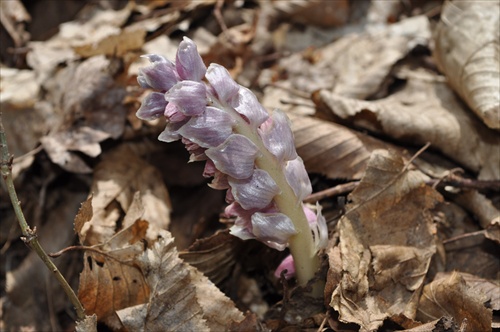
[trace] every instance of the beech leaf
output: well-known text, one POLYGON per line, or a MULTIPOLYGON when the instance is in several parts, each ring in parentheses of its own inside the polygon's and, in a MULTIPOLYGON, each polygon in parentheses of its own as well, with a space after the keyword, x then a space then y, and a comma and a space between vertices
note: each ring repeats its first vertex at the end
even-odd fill
POLYGON ((288 116, 292 123, 292 128, 294 135, 297 152, 303 160, 308 172, 314 172, 322 174, 332 178, 355 179, 361 178, 364 173, 371 152, 377 149, 381 149, 388 148, 398 150, 396 147, 369 136, 352 130, 348 128, 334 123, 295 114, 289 112, 288 116))
POLYGON ((198 240, 186 250, 180 252, 179 255, 184 261, 195 267, 206 276, 215 284, 218 284, 230 276, 238 260, 238 256, 242 241, 233 235, 229 234, 229 230, 221 231, 210 237, 198 240))
POLYGON ((223 330, 232 323, 244 320, 243 313, 236 309, 233 303, 205 277, 194 268, 182 262, 174 245, 173 239, 168 232, 163 239, 161 238, 139 258, 138 264, 145 276, 147 283, 151 289, 151 293, 148 304, 120 311, 117 313, 126 328, 136 331, 218 331, 223 330))

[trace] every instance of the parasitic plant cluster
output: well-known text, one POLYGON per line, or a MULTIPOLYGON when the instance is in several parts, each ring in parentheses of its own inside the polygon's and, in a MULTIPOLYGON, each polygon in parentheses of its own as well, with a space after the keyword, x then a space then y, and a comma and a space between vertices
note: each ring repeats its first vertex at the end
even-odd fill
POLYGON ((312 278, 319 266, 318 250, 326 246, 327 238, 326 224, 319 207, 316 214, 302 204, 302 200, 312 192, 310 181, 301 158, 296 153, 293 136, 287 116, 281 110, 275 110, 269 115, 251 91, 235 82, 225 68, 217 64, 206 67, 193 41, 186 37, 179 45, 174 63, 158 55, 145 55, 152 65, 141 69, 138 80, 141 87, 155 90, 145 97, 137 115, 140 119, 151 120, 164 116, 167 120, 166 129, 159 135, 159 140, 169 142, 181 140, 191 154, 190 161, 205 161, 204 176, 213 178, 210 186, 216 189, 227 190, 226 200, 229 204, 224 212, 229 216, 235 216, 236 220, 230 231, 234 235, 242 239, 256 239, 275 249, 282 250, 289 246, 292 257, 287 257, 277 269, 277 275, 286 268, 288 277, 295 274, 300 285, 304 285, 312 278))

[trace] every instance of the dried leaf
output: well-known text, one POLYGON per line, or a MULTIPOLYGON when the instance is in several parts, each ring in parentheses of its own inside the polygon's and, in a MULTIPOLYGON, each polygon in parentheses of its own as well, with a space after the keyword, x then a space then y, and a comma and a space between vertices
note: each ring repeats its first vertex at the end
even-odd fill
POLYGON ((82 203, 80 208, 75 218, 74 223, 74 229, 76 234, 81 234, 83 228, 85 224, 86 223, 92 219, 93 213, 92 203, 93 195, 90 195, 85 202, 82 203))
POLYGON ((300 116, 289 113, 288 116, 292 123, 292 128, 295 138, 295 143, 298 153, 304 161, 306 168, 309 172, 315 172, 326 175, 331 178, 358 179, 363 175, 371 152, 376 149, 387 148, 397 150, 397 148, 374 138, 349 129, 340 125, 308 117, 300 116))
POLYGON ((434 54, 439 68, 448 76, 450 84, 489 128, 500 129, 500 78, 500 3, 496 1, 448 1, 443 5, 441 20, 436 29, 434 54))
POLYGON ((429 332, 463 332, 457 325, 453 319, 449 317, 444 317, 427 323, 419 325, 420 326, 400 331, 402 332, 420 332, 424 331, 429 332))
POLYGON ((420 298, 417 318, 423 322, 427 322, 445 316, 449 316, 453 317, 455 321, 460 323, 467 318, 467 330, 474 331, 487 331, 491 330, 492 318, 492 312, 483 305, 482 299, 472 292, 463 279, 458 273, 453 273, 448 277, 437 279, 424 287, 423 292, 420 298))
POLYGON ((78 321, 76 322, 76 326, 75 328, 76 332, 97 332, 97 317, 96 315, 92 315, 90 316, 86 316, 84 320, 78 321))
POLYGON ((191 265, 195 267, 212 281, 216 285, 231 275, 237 261, 238 255, 242 255, 239 251, 241 244, 241 240, 231 234, 226 230, 217 233, 211 237, 198 240, 186 250, 179 253, 179 257, 191 265))
MULTIPOLYGON (((35 73, 30 70, 21 70, 10 68, 2 68, 0 72, 1 87, 0 92, 0 108, 9 146, 9 150, 14 156, 18 157, 30 151, 35 148, 39 140, 46 132, 48 127, 43 113, 35 111, 34 107, 39 97, 40 87, 38 83, 35 79, 35 73), (19 121, 22 117, 23 121, 19 121)), ((30 165, 24 165, 25 168, 30 165)))
POLYGON ((423 184, 425 177, 419 171, 407 171, 401 158, 384 150, 376 150, 371 156, 366 173, 357 187, 350 196, 352 203, 348 204, 346 213, 339 223, 340 236, 339 241, 342 264, 342 269, 339 284, 333 293, 330 305, 339 312, 339 320, 358 324, 363 331, 372 330, 381 326, 385 318, 399 313, 413 319, 416 313, 417 296, 425 278, 432 257, 436 249, 434 242, 432 216, 429 211, 440 198, 439 194, 423 184))
POLYGON ((4 1, 0 2, 0 21, 4 29, 8 32, 10 36, 13 40, 16 47, 22 47, 26 41, 29 40, 29 34, 25 31, 23 22, 27 22, 31 20, 29 13, 28 13, 20 0, 12 0, 10 1, 4 1))
MULTIPOLYGON (((500 284, 499 280, 492 280, 484 279, 468 273, 458 272, 458 273, 464 280, 469 290, 472 294, 476 294, 483 302, 487 307, 493 310, 500 310, 500 284)), ((447 277, 453 273, 447 272, 449 273, 438 273, 436 279, 447 277)))
POLYGON ((151 241, 156 240, 160 230, 168 229, 171 208, 169 194, 161 179, 161 175, 157 169, 138 157, 127 146, 123 145, 111 151, 104 156, 101 163, 96 166, 91 191, 94 197, 92 202, 93 206, 93 217, 87 226, 80 234, 80 242, 90 245, 105 243, 110 237, 114 235, 122 213, 126 212, 126 216, 122 226, 127 227, 138 219, 147 220, 150 224, 146 238, 151 241))
POLYGON ((153 247, 145 252, 138 263, 146 278, 148 284, 151 288, 151 296, 148 304, 138 307, 128 309, 117 313, 126 328, 136 331, 216 331, 223 330, 233 322, 239 322, 245 317, 236 309, 231 301, 227 298, 205 277, 196 270, 183 262, 179 257, 172 238, 168 233, 165 238, 161 238, 153 247))
POLYGON ((279 11, 285 12, 290 20, 307 25, 315 25, 326 28, 329 27, 336 27, 344 25, 346 23, 349 16, 349 2, 345 0, 324 2, 320 1, 295 0, 291 1, 273 1, 274 7, 279 11))
POLYGON ((84 22, 78 21, 72 21, 61 24, 59 34, 55 38, 66 41, 74 49, 76 53, 84 57, 90 57, 96 55, 123 56, 128 51, 140 48, 144 42, 146 30, 139 26, 132 25, 121 29, 121 27, 129 17, 131 13, 131 6, 126 6, 119 11, 111 10, 97 10, 93 12, 91 17, 84 22))
POLYGON ((116 310, 146 302, 149 294, 149 290, 141 272, 135 265, 137 258, 143 253, 144 247, 141 240, 144 239, 148 226, 147 221, 137 220, 133 225, 118 232, 106 242, 93 247, 85 252, 84 259, 84 267, 80 277, 78 296, 87 313, 97 315, 98 321, 106 321, 109 326, 120 327, 114 316, 116 310))
POLYGON ((112 64, 116 63, 102 56, 95 56, 79 64, 73 64, 60 71, 53 80, 45 82, 45 87, 49 92, 49 98, 53 108, 63 111, 64 116, 49 135, 40 140, 52 161, 70 172, 83 173, 88 173, 92 171, 74 151, 79 151, 91 157, 97 157, 101 152, 100 142, 109 138, 118 138, 123 132, 126 112, 122 103, 126 91, 114 81, 112 64))
POLYGON ((480 193, 475 190, 462 190, 455 198, 456 203, 471 212, 478 220, 481 227, 485 229, 489 227, 494 219, 500 217, 500 212, 498 208, 494 205, 492 201, 484 195, 480 193))
MULTIPOLYGON (((338 40, 323 47, 310 51, 311 55, 307 56, 307 52, 298 52, 280 60, 277 73, 264 72, 261 84, 268 83, 278 84, 282 86, 284 82, 290 82, 289 86, 284 85, 290 93, 280 92, 288 99, 292 99, 293 91, 298 91, 309 94, 320 89, 324 89, 344 97, 363 99, 374 95, 385 87, 383 83, 396 63, 403 58, 418 45, 427 45, 431 36, 429 23, 427 18, 422 15, 406 19, 373 32, 346 35, 338 40), (277 74, 281 77, 285 76, 288 80, 275 82, 277 74), (271 82, 264 82, 266 77, 274 78, 271 82)), ((309 39, 305 38, 307 46, 311 43, 309 39)))
POLYGON ((496 242, 498 244, 500 244, 500 217, 495 217, 487 227, 485 236, 489 239, 496 242))
POLYGON ((317 104, 323 105, 337 117, 374 132, 386 134, 398 140, 406 141, 410 143, 423 145, 427 142, 431 142, 432 146, 439 149, 446 155, 472 170, 480 173, 479 179, 500 179, 500 155, 497 150, 500 143, 500 136, 495 132, 489 129, 468 113, 456 98, 450 89, 434 75, 424 72, 404 74, 408 79, 407 84, 404 89, 384 99, 373 101, 365 101, 347 98, 324 90, 320 91, 316 99, 317 104))

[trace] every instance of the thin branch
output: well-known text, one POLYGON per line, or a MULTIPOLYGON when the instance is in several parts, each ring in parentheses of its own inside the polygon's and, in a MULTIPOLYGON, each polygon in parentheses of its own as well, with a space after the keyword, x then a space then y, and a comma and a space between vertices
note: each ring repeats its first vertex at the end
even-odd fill
POLYGON ((31 249, 35 251, 45 264, 50 271, 54 273, 54 275, 61 285, 64 291, 74 306, 79 320, 83 320, 85 317, 84 309, 75 293, 53 262, 40 245, 37 237, 36 226, 32 230, 26 221, 26 219, 21 208, 21 204, 18 198, 14 185, 11 171, 12 171, 13 156, 9 152, 4 128, 3 126, 2 115, 0 112, 0 148, 1 152, 0 161, 0 171, 6 185, 9 196, 23 235, 21 238, 31 249))
POLYGON ((355 181, 342 184, 338 185, 334 187, 314 193, 305 198, 304 201, 306 203, 314 203, 323 199, 331 197, 337 196, 351 192, 359 185, 359 181, 355 181))

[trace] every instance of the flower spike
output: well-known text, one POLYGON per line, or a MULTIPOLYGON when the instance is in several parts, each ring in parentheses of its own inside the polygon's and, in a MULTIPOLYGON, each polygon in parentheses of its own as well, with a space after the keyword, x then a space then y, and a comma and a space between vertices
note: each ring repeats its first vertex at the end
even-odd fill
POLYGON ((245 240, 254 239, 278 250, 290 249, 292 257, 286 259, 277 270, 278 276, 284 268, 288 271, 286 277, 296 275, 300 285, 305 285, 314 275, 319 266, 318 251, 324 248, 328 239, 325 220, 318 205, 316 214, 303 205, 302 200, 312 192, 310 181, 301 158, 297 155, 289 120, 283 111, 275 110, 270 116, 251 91, 235 82, 225 68, 216 64, 205 66, 195 44, 191 39, 184 37, 178 48, 175 64, 158 55, 146 55, 152 65, 140 70, 138 82, 142 87, 155 90, 145 98, 137 114, 140 119, 151 120, 163 115, 167 118, 167 126, 158 139, 169 142, 181 139, 191 155, 190 161, 205 161, 204 177, 213 177, 210 187, 217 189, 227 190, 226 199, 229 204, 225 211, 227 215, 237 217, 230 233, 245 240))

